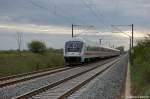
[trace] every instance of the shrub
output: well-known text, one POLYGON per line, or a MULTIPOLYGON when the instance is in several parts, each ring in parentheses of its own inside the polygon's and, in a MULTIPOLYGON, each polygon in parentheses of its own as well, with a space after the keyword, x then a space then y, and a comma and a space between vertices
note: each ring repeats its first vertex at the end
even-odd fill
POLYGON ((41 54, 45 52, 47 48, 46 47, 45 43, 40 41, 31 41, 31 43, 28 43, 28 48, 31 52, 41 54))
POLYGON ((134 54, 133 52, 130 59, 133 59, 130 61, 134 63, 131 66, 131 70, 132 86, 132 91, 134 95, 150 95, 150 85, 149 87, 150 79, 150 35, 149 37, 143 40, 139 41, 137 45, 133 48, 134 52, 134 54))

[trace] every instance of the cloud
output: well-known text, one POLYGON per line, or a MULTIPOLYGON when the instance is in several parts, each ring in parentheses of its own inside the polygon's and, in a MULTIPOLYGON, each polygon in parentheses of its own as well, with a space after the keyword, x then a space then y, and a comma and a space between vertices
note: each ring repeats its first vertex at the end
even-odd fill
MULTIPOLYGON (((48 26, 66 27, 70 27, 72 25, 71 24, 92 25, 96 26, 96 29, 97 27, 99 31, 109 32, 111 28, 110 27, 111 24, 132 24, 132 22, 135 26, 136 31, 141 33, 148 32, 150 31, 149 27, 150 27, 149 19, 150 15, 149 11, 150 5, 150 1, 146 0, 13 0, 13 2, 9 0, 0 0, 0 21, 1 25, 12 24, 16 25, 17 24, 21 24, 22 26, 24 25, 33 24, 37 26, 39 25, 48 26)), ((50 30, 46 30, 44 31, 48 31, 50 30)))
POLYGON ((0 24, 0 29, 14 31, 19 31, 29 33, 44 33, 57 34, 64 33, 62 34, 67 34, 71 33, 71 29, 67 27, 54 26, 44 25, 29 24, 7 24, 3 25, 5 24, 0 24))

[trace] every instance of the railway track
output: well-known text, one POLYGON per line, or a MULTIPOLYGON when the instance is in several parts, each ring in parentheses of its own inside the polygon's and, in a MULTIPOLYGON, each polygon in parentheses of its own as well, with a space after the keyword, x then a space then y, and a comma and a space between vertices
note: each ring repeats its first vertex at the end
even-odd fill
POLYGON ((72 67, 63 67, 61 68, 57 68, 45 70, 37 71, 28 73, 20 74, 17 75, 4 77, 0 78, 0 87, 4 87, 15 84, 29 80, 44 76, 59 72, 70 69, 72 69, 72 67))
MULTIPOLYGON (((84 69, 80 72, 67 77, 59 80, 55 82, 52 82, 44 86, 42 86, 39 88, 35 89, 31 91, 29 91, 20 95, 13 97, 13 99, 28 99, 26 98, 33 99, 64 99, 79 89, 87 83, 99 75, 103 72, 107 70, 109 68, 114 64, 119 61, 119 58, 116 59, 112 61, 112 59, 111 58, 111 62, 107 60, 108 61, 105 61, 100 64, 92 64, 92 68, 90 64, 90 66, 85 66, 87 67, 84 66, 79 68, 83 68, 84 69)), ((79 71, 78 68, 77 70, 79 71)))
POLYGON ((1 77, 0 76, 0 81, 7 80, 19 77, 24 76, 25 76, 38 73, 47 71, 57 69, 59 68, 49 68, 51 69, 47 69, 35 71, 26 73, 18 74, 9 76, 1 77))
POLYGON ((37 78, 48 75, 63 71, 68 70, 76 67, 60 67, 62 68, 58 67, 58 68, 43 70, 37 71, 26 73, 16 75, 3 77, 0 78, 0 88, 8 86, 19 83, 24 82, 28 80, 34 79, 37 78))

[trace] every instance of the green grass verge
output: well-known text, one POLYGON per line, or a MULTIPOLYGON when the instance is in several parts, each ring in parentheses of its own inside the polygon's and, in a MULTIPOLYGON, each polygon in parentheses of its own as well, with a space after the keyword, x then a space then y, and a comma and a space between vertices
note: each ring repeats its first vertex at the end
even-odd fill
POLYGON ((5 76, 17 74, 23 73, 30 72, 37 70, 49 68, 62 67, 64 64, 63 56, 62 53, 55 51, 56 52, 50 51, 48 51, 42 55, 38 54, 30 53, 32 52, 26 52, 28 51, 21 52, 21 57, 17 51, 12 51, 8 52, 10 51, 2 52, 1 50, 0 55, 0 77, 5 76))
POLYGON ((134 63, 131 66, 131 73, 132 89, 132 93, 133 95, 144 96, 149 96, 150 98, 150 39, 145 39, 147 40, 141 41, 139 42, 137 46, 134 47, 134 53, 132 54, 130 59, 131 63, 134 63))

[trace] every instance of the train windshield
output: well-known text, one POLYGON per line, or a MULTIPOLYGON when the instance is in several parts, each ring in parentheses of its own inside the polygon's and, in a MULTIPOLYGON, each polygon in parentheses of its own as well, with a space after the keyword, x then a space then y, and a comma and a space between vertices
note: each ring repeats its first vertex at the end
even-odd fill
POLYGON ((83 43, 84 42, 78 41, 68 41, 67 43, 66 41, 65 48, 65 52, 81 52, 82 51, 83 43))

